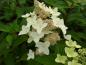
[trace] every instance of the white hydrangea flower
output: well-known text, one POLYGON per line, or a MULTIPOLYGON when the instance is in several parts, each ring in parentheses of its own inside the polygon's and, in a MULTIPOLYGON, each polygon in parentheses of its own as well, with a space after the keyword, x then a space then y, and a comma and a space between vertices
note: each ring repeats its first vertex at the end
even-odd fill
POLYGON ((56 27, 61 29, 64 35, 66 34, 67 27, 64 25, 64 20, 56 17, 57 16, 53 16, 51 17, 53 21, 53 25, 56 26, 56 27))
POLYGON ((28 54, 26 55, 28 56, 27 59, 27 60, 34 59, 34 52, 30 49, 28 54))
POLYGON ((19 33, 19 35, 27 34, 29 32, 30 28, 28 25, 24 25, 23 24, 22 29, 19 33))
POLYGON ((52 9, 47 7, 44 3, 45 2, 40 3, 39 1, 35 0, 35 4, 40 8, 46 11, 47 12, 52 11, 52 9))
POLYGON ((30 26, 34 24, 34 21, 35 23, 37 18, 36 14, 32 14, 31 17, 26 18, 26 19, 28 26, 30 26))
POLYGON ((40 42, 36 43, 36 45, 38 53, 39 54, 43 53, 44 54, 49 55, 49 50, 50 42, 46 41, 47 42, 40 42))
MULTIPOLYGON (((37 49, 36 49, 40 55, 41 53, 44 54, 49 55, 49 51, 50 41, 48 41, 40 42, 40 39, 44 37, 45 34, 53 33, 55 32, 51 32, 49 29, 48 32, 45 28, 47 27, 48 23, 46 22, 45 24, 45 20, 41 17, 39 17, 43 15, 37 16, 36 12, 33 11, 32 13, 28 13, 24 15, 21 16, 24 18, 26 18, 27 24, 28 25, 24 25, 23 24, 22 29, 19 34, 19 35, 28 34, 29 38, 27 42, 30 43, 33 41, 37 44, 36 45, 37 49)), ((44 6, 46 5, 43 3, 41 3, 36 0, 35 0, 37 5, 35 7, 37 6, 39 9, 40 10, 44 9, 43 10, 43 13, 47 15, 44 16, 45 17, 45 19, 47 19, 47 16, 46 18, 45 16, 50 15, 51 13, 51 18, 52 19, 50 19, 53 24, 52 26, 55 27, 60 28, 62 31, 64 35, 66 34, 66 30, 67 28, 64 24, 64 23, 63 19, 58 18, 59 14, 60 16, 60 11, 59 13, 57 8, 52 9, 51 7, 44 6)), ((31 50, 29 50, 28 59, 27 57, 28 61, 30 59, 34 59, 34 52, 31 50)), ((67 52, 69 52, 69 49, 66 49, 67 52)), ((64 38, 68 38, 68 36, 65 36, 66 37, 64 38)), ((40 12, 39 10, 39 14, 42 14, 40 12)), ((71 50, 74 54, 76 52, 74 52, 71 50)), ((64 60, 61 61, 64 63, 64 60)), ((61 57, 64 58, 64 56, 61 57)))
POLYGON ((40 8, 45 7, 45 6, 44 2, 40 3, 39 1, 35 0, 34 0, 34 4, 39 5, 40 8))
POLYGON ((35 12, 31 12, 29 13, 28 13, 24 15, 22 15, 23 18, 27 18, 31 15, 35 15, 35 12))
POLYGON ((46 10, 44 11, 48 12, 53 15, 58 16, 60 15, 60 11, 59 13, 57 8, 51 9, 53 8, 49 7, 45 6, 43 10, 46 10))
POLYGON ((32 26, 32 27, 36 29, 38 34, 40 34, 42 32, 43 28, 45 28, 47 25, 47 23, 44 23, 42 19, 37 19, 37 22, 36 20, 32 26))
POLYGON ((27 42, 29 43, 33 41, 36 43, 39 42, 40 38, 42 38, 44 35, 44 33, 37 34, 39 33, 35 32, 29 32, 29 38, 27 42))
POLYGON ((64 38, 67 40, 71 40, 71 35, 64 35, 64 38))
POLYGON ((45 24, 41 18, 39 19, 38 20, 36 15, 35 15, 31 17, 29 17, 25 20, 27 20, 27 25, 29 26, 33 25, 31 26, 38 31, 36 32, 40 34, 42 32, 43 28, 44 28, 48 25, 47 24, 46 22, 45 24))
POLYGON ((52 17, 51 17, 53 21, 54 25, 55 26, 61 28, 61 29, 64 35, 65 33, 66 35, 66 30, 67 28, 64 24, 64 23, 63 19, 58 18, 56 17, 60 15, 60 11, 59 13, 57 8, 52 9, 50 6, 49 8, 46 6, 45 5, 42 1, 42 3, 38 2, 38 6, 44 10, 45 11, 50 13, 51 15, 52 13, 52 17))
POLYGON ((52 9, 52 11, 50 11, 52 15, 57 17, 58 16, 62 13, 58 12, 58 8, 54 7, 56 8, 52 9))
POLYGON ((28 14, 27 12, 27 14, 22 16, 22 17, 26 17, 27 23, 27 25, 23 25, 22 28, 22 29, 19 33, 19 35, 21 35, 29 33, 30 29, 30 26, 33 25, 34 21, 35 22, 37 17, 36 16, 34 13, 35 12, 28 14), (27 17, 30 15, 34 15, 31 17, 27 17))
POLYGON ((44 3, 45 2, 40 3, 39 1, 35 0, 38 6, 46 12, 47 12, 53 15, 59 16, 60 15, 60 11, 59 13, 57 8, 52 9, 51 7, 47 7, 44 3))
POLYGON ((28 13, 24 15, 21 16, 24 18, 26 18, 30 16, 30 14, 28 13))

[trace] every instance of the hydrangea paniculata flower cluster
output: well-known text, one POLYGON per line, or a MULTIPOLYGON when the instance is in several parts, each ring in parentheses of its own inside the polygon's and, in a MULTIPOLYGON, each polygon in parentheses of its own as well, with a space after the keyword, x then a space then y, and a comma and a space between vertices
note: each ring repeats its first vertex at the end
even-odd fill
POLYGON ((70 36, 66 35, 66 32, 67 28, 64 24, 64 20, 58 17, 60 14, 60 12, 58 12, 58 8, 54 8, 48 7, 42 2, 43 3, 38 2, 40 1, 34 0, 34 3, 35 7, 33 12, 25 14, 26 15, 22 15, 22 17, 26 19, 27 23, 26 25, 22 25, 22 29, 19 33, 19 35, 22 35, 27 34, 29 37, 27 41, 29 43, 31 43, 33 40, 35 43, 36 51, 32 51, 30 48, 28 55, 28 60, 30 59, 34 59, 35 56, 33 55, 37 54, 41 55, 39 54, 44 54, 49 55, 49 47, 50 45, 54 45, 56 42, 56 41, 60 40, 60 37, 58 31, 54 31, 52 30, 58 29, 58 28, 62 30, 63 34, 63 35, 65 38, 66 39, 70 39, 70 36))

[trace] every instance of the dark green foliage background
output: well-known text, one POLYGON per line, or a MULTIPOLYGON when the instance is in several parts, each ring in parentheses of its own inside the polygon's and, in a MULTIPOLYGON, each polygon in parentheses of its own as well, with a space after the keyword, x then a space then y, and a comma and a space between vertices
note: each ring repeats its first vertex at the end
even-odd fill
MULTIPOLYGON (((37 57, 33 60, 32 60, 27 61, 26 58, 27 60, 27 55, 29 48, 33 48, 32 47, 30 47, 34 45, 29 46, 27 42, 26 42, 28 37, 24 35, 25 36, 18 36, 18 33, 21 29, 22 24, 25 24, 25 20, 21 18, 21 15, 28 13, 32 11, 33 11, 34 6, 33 5, 33 0, 0 0, 0 65, 61 65, 63 64, 58 64, 54 62, 57 53, 65 54, 64 53, 64 46, 65 48, 64 40, 62 40, 57 44, 54 46, 50 47, 50 55, 48 56, 45 55, 41 56, 35 56, 37 57)), ((59 11, 62 13, 61 16, 64 20, 65 21, 65 25, 69 27, 68 31, 69 32, 67 33, 72 35, 72 39, 77 41, 81 46, 86 48, 86 0, 40 0, 38 1, 45 2, 45 3, 47 6, 58 7, 59 11)))

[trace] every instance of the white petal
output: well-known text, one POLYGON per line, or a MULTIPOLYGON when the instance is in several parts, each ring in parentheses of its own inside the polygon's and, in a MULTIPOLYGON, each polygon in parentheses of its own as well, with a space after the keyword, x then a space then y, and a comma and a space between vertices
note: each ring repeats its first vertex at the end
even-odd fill
POLYGON ((43 53, 44 54, 49 55, 49 49, 48 49, 50 45, 50 44, 47 40, 46 42, 42 43, 44 42, 40 42, 36 43, 36 46, 39 54, 43 53))
POLYGON ((44 33, 39 34, 36 32, 29 32, 29 36, 32 38, 35 43, 39 42, 40 38, 42 38, 44 35, 44 33))
POLYGON ((64 20, 56 17, 57 16, 53 16, 51 17, 53 21, 53 25, 56 26, 56 27, 61 29, 64 35, 66 34, 67 27, 64 25, 64 20))
POLYGON ((24 18, 26 18, 30 16, 30 14, 28 13, 24 15, 21 16, 24 18))
POLYGON ((31 50, 30 49, 28 55, 27 53, 28 57, 27 60, 34 59, 34 52, 31 50))
POLYGON ((58 12, 58 8, 54 8, 52 12, 51 11, 52 15, 53 15, 57 17, 58 16, 62 13, 58 12))
POLYGON ((43 28, 45 28, 47 25, 47 23, 43 23, 42 19, 39 19, 35 22, 34 23, 32 26, 34 26, 32 27, 36 29, 38 34, 40 34, 42 32, 43 28))
POLYGON ((71 40, 71 35, 64 35, 64 38, 67 40, 71 40))
POLYGON ((22 29, 19 33, 19 35, 27 34, 29 32, 30 28, 30 27, 24 25, 23 24, 22 29))
POLYGON ((31 43, 33 39, 31 38, 32 37, 28 38, 27 42, 30 43, 31 43))

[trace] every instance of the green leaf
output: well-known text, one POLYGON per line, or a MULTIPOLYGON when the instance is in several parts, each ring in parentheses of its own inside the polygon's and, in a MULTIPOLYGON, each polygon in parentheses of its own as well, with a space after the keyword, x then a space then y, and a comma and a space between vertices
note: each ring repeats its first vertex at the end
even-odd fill
POLYGON ((13 43, 13 48, 14 48, 21 44, 26 42, 28 38, 28 36, 24 36, 26 35, 22 36, 17 36, 13 43))
POLYGON ((5 65, 15 65, 15 61, 13 55, 12 54, 8 54, 4 57, 5 65))
POLYGON ((0 55, 4 54, 5 56, 9 51, 9 46, 5 40, 3 40, 0 44, 0 55), (4 51, 3 52, 3 50, 4 50, 4 51))
POLYGON ((32 11, 33 9, 33 7, 23 6, 20 8, 21 7, 17 7, 16 11, 17 17, 21 17, 23 15, 32 11))
POLYGON ((7 25, 2 23, 0 23, 0 31, 12 33, 13 32, 18 32, 19 30, 19 26, 16 21, 12 23, 7 25))
POLYGON ((13 41, 13 36, 11 35, 7 35, 6 37, 6 41, 10 44, 8 45, 11 45, 13 41))
POLYGON ((0 42, 2 42, 5 38, 7 35, 7 33, 3 32, 1 33, 0 34, 0 42))
POLYGON ((79 3, 83 5, 86 5, 86 0, 72 0, 76 3, 79 3))
POLYGON ((64 55, 65 54, 64 49, 66 45, 65 44, 64 40, 62 40, 58 42, 57 43, 54 47, 55 54, 57 55, 57 53, 60 54, 64 55))
POLYGON ((29 60, 28 63, 28 65, 42 65, 42 64, 34 60, 29 60))
POLYGON ((62 8, 67 8, 67 5, 64 0, 45 0, 43 1, 50 5, 55 7, 62 8))
POLYGON ((0 22, 0 31, 7 32, 9 32, 10 28, 9 26, 4 24, 0 22))
POLYGON ((55 62, 55 58, 54 55, 50 55, 46 56, 47 55, 42 55, 44 56, 39 56, 35 58, 35 62, 36 61, 44 65, 59 65, 55 62))
POLYGON ((27 0, 18 0, 21 5, 25 4, 27 0))
POLYGON ((14 22, 10 24, 10 29, 11 27, 10 32, 19 32, 20 28, 19 30, 19 26, 16 19, 14 22))

